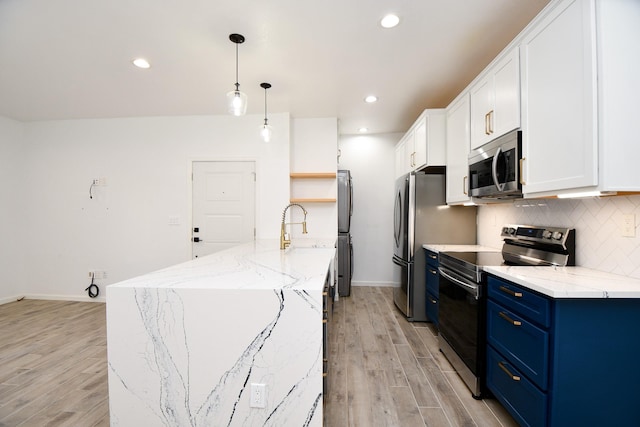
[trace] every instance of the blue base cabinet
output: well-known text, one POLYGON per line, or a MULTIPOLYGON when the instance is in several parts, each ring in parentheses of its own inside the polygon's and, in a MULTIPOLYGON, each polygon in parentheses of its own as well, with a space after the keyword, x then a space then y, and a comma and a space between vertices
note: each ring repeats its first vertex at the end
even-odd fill
POLYGON ((637 331, 640 324, 640 299, 553 299, 493 276, 489 276, 487 310, 487 387, 522 426, 640 426, 640 338, 637 331))
POLYGON ((438 255, 436 252, 430 251, 425 249, 426 267, 426 313, 429 321, 433 322, 437 328, 438 324, 438 315, 439 293, 439 275, 438 270, 439 264, 438 255))

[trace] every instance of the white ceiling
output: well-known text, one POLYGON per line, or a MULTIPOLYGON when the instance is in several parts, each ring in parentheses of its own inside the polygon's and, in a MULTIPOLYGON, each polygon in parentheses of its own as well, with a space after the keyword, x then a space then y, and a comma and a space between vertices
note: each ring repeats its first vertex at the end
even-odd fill
POLYGON ((239 46, 239 82, 249 98, 248 114, 264 114, 264 90, 258 86, 263 81, 273 85, 268 94, 269 112, 290 112, 293 117, 339 117, 340 134, 351 134, 364 125, 374 133, 405 131, 424 108, 445 107, 550 0, 325 0, 317 2, 297 0, 0 0, 0 115, 22 121, 89 118, 226 114, 225 94, 235 87, 235 45, 227 38, 232 32, 244 35, 247 41, 239 46), (378 22, 388 12, 397 12, 402 22, 395 29, 383 29, 378 22), (136 57, 146 57, 153 66, 147 70, 138 69, 129 62, 136 57), (374 93, 381 99, 375 104, 364 104, 363 97, 374 93))

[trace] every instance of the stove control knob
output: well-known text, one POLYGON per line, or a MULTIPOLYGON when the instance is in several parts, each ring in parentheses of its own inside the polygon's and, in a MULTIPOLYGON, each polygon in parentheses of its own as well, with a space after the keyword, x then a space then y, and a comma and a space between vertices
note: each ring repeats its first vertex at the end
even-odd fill
POLYGON ((553 233, 552 238, 556 240, 559 240, 563 237, 563 233, 557 231, 553 233))
POLYGON ((552 232, 548 230, 544 230, 542 237, 545 239, 551 239, 552 237, 552 232))
POLYGON ((508 230, 508 234, 513 235, 517 232, 516 231, 515 229, 510 227, 508 230))

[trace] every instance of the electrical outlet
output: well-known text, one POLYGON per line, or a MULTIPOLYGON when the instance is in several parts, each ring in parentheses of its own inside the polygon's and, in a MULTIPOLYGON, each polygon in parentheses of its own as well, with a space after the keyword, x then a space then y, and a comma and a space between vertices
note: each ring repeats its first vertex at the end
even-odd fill
POLYGON ((105 271, 93 270, 95 271, 89 271, 88 274, 89 279, 93 278, 94 279, 96 280, 101 279, 106 279, 107 277, 107 272, 105 271))
POLYGON ((250 400, 250 407, 261 408, 266 408, 266 384, 256 383, 251 383, 250 400))
POLYGON ((635 214, 623 214, 623 218, 622 235, 624 237, 635 237, 635 214))

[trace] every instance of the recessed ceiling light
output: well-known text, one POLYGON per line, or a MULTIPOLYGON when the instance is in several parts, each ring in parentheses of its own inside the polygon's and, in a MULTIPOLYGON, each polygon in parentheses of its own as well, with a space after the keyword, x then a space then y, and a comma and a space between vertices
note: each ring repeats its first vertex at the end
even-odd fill
POLYGON ((139 68, 146 69, 150 68, 150 64, 146 59, 142 58, 137 58, 132 61, 132 62, 135 66, 139 68))
POLYGON ((394 14, 388 14, 381 19, 380 23, 382 27, 387 28, 392 28, 398 25, 398 24, 400 20, 398 16, 394 14))
POLYGON ((373 95, 370 95, 364 98, 365 102, 369 103, 373 103, 377 101, 378 100, 377 96, 373 95))
POLYGON ((364 133, 368 131, 368 128, 364 127, 362 127, 357 130, 361 133, 364 133))

